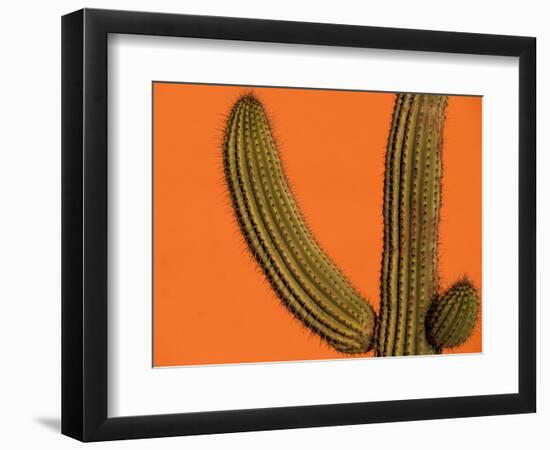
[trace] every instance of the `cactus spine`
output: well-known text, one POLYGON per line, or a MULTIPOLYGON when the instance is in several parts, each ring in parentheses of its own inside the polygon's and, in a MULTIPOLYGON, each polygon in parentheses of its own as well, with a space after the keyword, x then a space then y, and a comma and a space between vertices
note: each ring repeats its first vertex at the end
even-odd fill
POLYGON ((251 95, 245 95, 238 100, 230 114, 223 144, 225 177, 230 191, 232 203, 241 229, 249 248, 274 290, 285 305, 308 327, 342 353, 365 353, 372 347, 375 324, 375 314, 371 307, 345 278, 328 256, 324 254, 308 229, 298 209, 284 174, 265 111, 259 101, 251 95))
POLYGON ((440 353, 442 348, 459 345, 469 337, 476 322, 478 303, 477 291, 466 278, 458 282, 439 298, 438 257, 438 243, 441 194, 442 160, 441 154, 447 95, 397 94, 386 154, 384 189, 384 244, 382 257, 380 317, 377 319, 372 307, 354 288, 332 261, 321 249, 308 229, 289 188, 263 106, 253 95, 244 95, 235 104, 228 119, 223 146, 224 172, 237 220, 249 248, 273 289, 286 307, 307 326, 337 350, 344 353, 363 353, 375 347, 375 356, 414 355, 440 353))

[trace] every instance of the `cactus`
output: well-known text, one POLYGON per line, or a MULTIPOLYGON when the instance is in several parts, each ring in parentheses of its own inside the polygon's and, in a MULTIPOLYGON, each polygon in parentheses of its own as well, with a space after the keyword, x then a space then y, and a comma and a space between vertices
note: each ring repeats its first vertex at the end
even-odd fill
POLYGON ((224 140, 224 170, 239 225, 251 252, 274 290, 286 306, 307 326, 339 351, 346 353, 360 353, 368 351, 372 347, 375 324, 375 315, 372 308, 351 285, 332 261, 321 249, 308 229, 292 195, 281 164, 265 111, 259 101, 251 95, 244 95, 235 105, 230 114, 224 140))
POLYGON ((441 349, 458 345, 469 337, 476 322, 478 300, 476 290, 466 278, 462 279, 439 298, 438 259, 438 238, 442 167, 441 154, 444 119, 447 97, 442 95, 397 94, 386 154, 384 189, 384 246, 382 255, 380 317, 376 317, 373 309, 322 250, 304 221, 285 176, 266 113, 260 101, 251 94, 246 94, 236 102, 228 118, 223 145, 224 172, 236 218, 249 249, 274 291, 288 309, 305 325, 341 353, 364 353, 375 347, 375 356, 409 355, 441 353, 441 349))
POLYGON ((384 245, 382 258, 380 315, 376 343, 376 355, 381 356, 430 354, 441 352, 442 347, 449 347, 465 341, 471 333, 477 312, 477 293, 467 279, 460 280, 439 300, 438 253, 439 222, 441 199, 442 153, 443 130, 447 97, 442 95, 398 94, 396 98, 386 155, 384 190, 384 245), (440 315, 441 310, 447 311, 455 303, 461 314, 453 315, 440 315), (432 303, 436 306, 427 321, 427 315, 432 303), (462 301, 455 299, 459 292, 462 301))

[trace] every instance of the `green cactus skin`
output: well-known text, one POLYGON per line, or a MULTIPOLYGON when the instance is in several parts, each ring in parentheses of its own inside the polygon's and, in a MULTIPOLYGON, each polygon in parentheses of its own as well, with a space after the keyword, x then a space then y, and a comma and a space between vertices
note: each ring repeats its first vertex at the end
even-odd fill
POLYGON ((248 94, 241 97, 234 106, 229 116, 223 144, 224 171, 236 217, 249 248, 273 289, 286 307, 309 328, 340 352, 349 353, 362 353, 372 349, 375 324, 375 314, 371 306, 362 297, 318 245, 300 213, 287 182, 264 108, 254 96, 248 94))
POLYGON ((381 277, 381 304, 376 353, 381 356, 430 354, 435 352, 427 340, 425 330, 425 316, 433 299, 438 293, 437 251, 441 193, 441 152, 444 118, 447 96, 413 94, 397 94, 386 156, 384 191, 384 242, 381 277))
POLYGON ((477 291, 467 279, 463 279, 455 284, 442 295, 440 299, 434 301, 429 311, 426 319, 427 335, 428 339, 437 351, 442 348, 452 348, 462 344, 470 337, 474 328, 477 318, 479 301, 477 291))

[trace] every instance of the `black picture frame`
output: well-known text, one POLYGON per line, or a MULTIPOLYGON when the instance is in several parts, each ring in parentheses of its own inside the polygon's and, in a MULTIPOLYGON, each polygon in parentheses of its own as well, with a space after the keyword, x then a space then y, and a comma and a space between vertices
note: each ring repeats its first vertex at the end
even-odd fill
POLYGON ((530 37, 478 34, 235 18, 84 9, 62 17, 62 433, 83 441, 91 441, 341 425, 535 412, 536 406, 536 79, 536 38, 530 37), (517 393, 474 396, 271 408, 109 418, 107 414, 108 385, 107 330, 107 193, 107 37, 110 33, 319 45, 519 57, 519 292, 519 384, 517 393))

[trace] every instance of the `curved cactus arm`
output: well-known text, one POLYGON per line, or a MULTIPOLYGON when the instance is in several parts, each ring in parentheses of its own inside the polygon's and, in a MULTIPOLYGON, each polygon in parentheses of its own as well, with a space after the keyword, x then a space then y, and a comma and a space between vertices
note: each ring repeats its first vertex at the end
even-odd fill
POLYGON ((471 282, 466 277, 453 285, 439 298, 434 301, 430 309, 426 318, 426 331, 428 339, 438 352, 443 348, 451 348, 463 344, 471 335, 476 323, 479 306, 479 297, 477 291, 471 282))
POLYGON ((249 249, 272 287, 285 306, 304 324, 340 352, 351 353, 361 353, 372 349, 376 317, 370 305, 349 282, 316 242, 299 211, 285 176, 264 108, 258 99, 249 94, 241 97, 235 104, 228 118, 223 147, 224 171, 236 217, 249 249))

